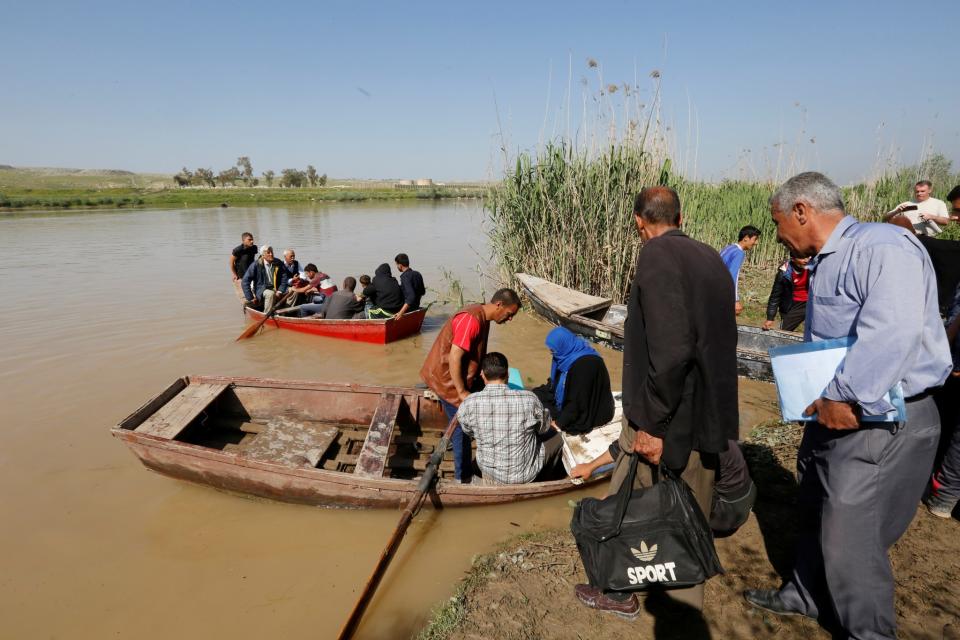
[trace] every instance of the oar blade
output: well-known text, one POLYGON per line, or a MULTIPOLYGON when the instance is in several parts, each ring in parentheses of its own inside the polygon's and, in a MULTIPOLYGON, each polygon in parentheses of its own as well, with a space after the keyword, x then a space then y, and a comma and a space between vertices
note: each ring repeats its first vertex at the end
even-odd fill
POLYGON ((235 341, 240 341, 248 338, 252 336, 260 327, 263 323, 259 321, 250 323, 246 329, 237 337, 235 341))

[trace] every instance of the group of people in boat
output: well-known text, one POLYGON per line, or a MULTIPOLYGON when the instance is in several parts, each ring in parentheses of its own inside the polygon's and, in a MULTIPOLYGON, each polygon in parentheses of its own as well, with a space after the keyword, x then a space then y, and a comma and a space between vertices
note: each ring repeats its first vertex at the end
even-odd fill
POLYGON ((556 328, 547 336, 546 345, 552 357, 551 375, 547 383, 531 391, 522 389, 522 382, 509 380, 509 361, 503 353, 486 351, 490 324, 506 324, 520 310, 521 300, 514 289, 504 288, 495 292, 488 303, 470 305, 456 312, 442 327, 421 369, 420 376, 439 400, 448 419, 459 421, 452 435, 455 481, 464 483, 515 484, 560 478, 565 475, 561 462, 562 439, 559 432, 585 433, 612 420, 614 409, 609 374, 601 357, 590 345, 563 328, 556 328), (472 440, 476 440, 476 462, 472 460, 472 440))
POLYGON ((421 274, 410 267, 410 261, 406 252, 395 255, 394 262, 400 274, 399 281, 394 277, 389 263, 382 263, 376 268, 373 278, 366 274, 359 276, 359 292, 357 278, 346 276, 339 287, 313 263, 306 264, 302 271, 294 249, 290 248, 283 250, 283 260, 275 257, 272 245, 264 245, 258 248, 251 233, 243 232, 240 245, 234 248, 229 259, 231 273, 248 305, 267 312, 275 308, 289 307, 303 318, 344 319, 398 319, 406 313, 417 311, 426 292, 424 281, 421 274))

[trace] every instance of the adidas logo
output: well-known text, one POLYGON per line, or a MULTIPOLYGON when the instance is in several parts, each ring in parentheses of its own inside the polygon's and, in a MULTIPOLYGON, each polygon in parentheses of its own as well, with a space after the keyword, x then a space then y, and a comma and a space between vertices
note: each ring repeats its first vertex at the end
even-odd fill
POLYGON ((639 550, 631 547, 631 551, 634 556, 640 560, 646 562, 651 561, 656 555, 658 548, 657 544, 654 544, 648 547, 645 541, 641 541, 639 550))

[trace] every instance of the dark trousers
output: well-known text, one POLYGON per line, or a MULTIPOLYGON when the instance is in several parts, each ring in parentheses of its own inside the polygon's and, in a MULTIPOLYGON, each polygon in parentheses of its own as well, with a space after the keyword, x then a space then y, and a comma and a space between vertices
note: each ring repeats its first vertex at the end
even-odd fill
POLYGON ((807 425, 798 454, 799 503, 802 519, 796 566, 779 593, 786 606, 812 617, 832 613, 849 639, 895 639, 894 579, 887 550, 901 537, 912 520, 930 472, 937 447, 940 425, 935 403, 929 397, 907 404, 907 420, 902 423, 873 423, 852 431, 833 431, 815 422, 807 425))
POLYGON ((956 503, 960 500, 960 378, 950 376, 944 386, 938 390, 936 399, 940 413, 942 429, 942 436, 941 441, 943 448, 942 458, 939 468, 934 475, 932 483, 933 492, 940 501, 956 503))
POLYGON ((793 331, 805 321, 807 303, 805 302, 795 302, 786 313, 781 313, 781 330, 793 331))
POLYGON ((539 437, 544 450, 544 464, 534 481, 543 481, 559 479, 566 476, 565 472, 562 476, 557 477, 558 471, 562 466, 562 461, 563 439, 560 432, 550 428, 546 433, 539 437))
MULTIPOLYGON (((455 479, 463 483, 470 483, 472 475, 472 438, 463 432, 458 423, 453 432, 451 438, 454 459, 455 471, 455 479)), ((453 419, 459 408, 441 398, 440 401, 448 421, 453 419)))

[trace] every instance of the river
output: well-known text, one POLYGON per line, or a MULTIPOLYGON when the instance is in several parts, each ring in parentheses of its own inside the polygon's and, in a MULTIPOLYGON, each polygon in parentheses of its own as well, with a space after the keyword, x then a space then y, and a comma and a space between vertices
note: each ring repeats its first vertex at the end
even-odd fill
MULTIPOLYGON (((450 273, 474 296, 482 290, 478 270, 490 270, 479 201, 417 203, 342 203, 307 206, 12 214, 0 217, 0 295, 5 302, 0 332, 0 403, 4 438, 0 448, 0 540, 4 558, 0 575, 0 638, 188 638, 335 637, 399 516, 396 510, 336 510, 287 505, 229 495, 150 473, 108 430, 177 377, 187 374, 212 374, 411 385, 449 307, 432 310, 422 335, 382 347, 266 329, 251 341, 233 342, 245 325, 228 272, 228 254, 245 230, 277 249, 293 246, 302 265, 312 261, 338 281, 348 275, 372 274, 376 266, 405 251, 427 280, 428 300, 448 295, 450 273)), ((521 504, 423 512, 417 517, 364 620, 358 638, 407 638, 423 625, 432 607, 449 597, 474 556, 513 534, 566 524, 571 516, 567 500, 589 494, 584 492, 521 504)), ((551 326, 523 312, 512 322, 491 330, 491 349, 503 350, 529 381, 546 379, 549 360, 542 340, 551 326)), ((601 348, 614 380, 619 380, 621 355, 601 348)), ((755 392, 760 413, 768 411, 768 391, 755 392)))

